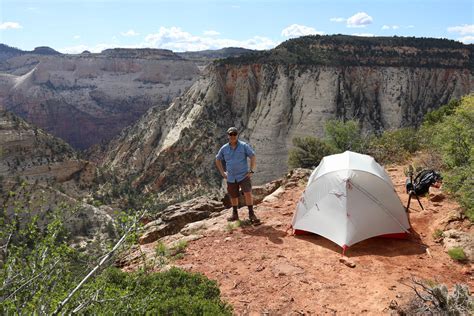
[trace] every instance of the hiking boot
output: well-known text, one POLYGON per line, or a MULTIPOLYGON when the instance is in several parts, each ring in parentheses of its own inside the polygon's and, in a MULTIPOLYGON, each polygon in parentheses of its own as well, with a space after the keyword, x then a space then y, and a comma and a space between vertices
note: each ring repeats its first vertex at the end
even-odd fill
POLYGON ((227 221, 232 222, 230 221, 235 221, 239 220, 238 211, 234 210, 233 209, 232 216, 228 217, 227 220, 227 221))
POLYGON ((253 210, 249 210, 249 218, 250 222, 256 224, 260 223, 260 219, 257 218, 253 210))

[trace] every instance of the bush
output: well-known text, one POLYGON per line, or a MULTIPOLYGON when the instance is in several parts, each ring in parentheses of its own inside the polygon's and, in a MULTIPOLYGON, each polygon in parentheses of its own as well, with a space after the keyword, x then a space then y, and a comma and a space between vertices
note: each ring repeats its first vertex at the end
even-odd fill
POLYGON ((368 154, 374 157, 379 163, 403 163, 414 153, 420 148, 420 138, 416 129, 412 128, 404 128, 396 130, 385 131, 378 137, 375 136, 371 137, 367 150, 368 154))
POLYGON ((293 144, 296 148, 289 150, 289 155, 288 164, 290 168, 311 168, 317 166, 323 157, 327 155, 333 154, 337 151, 327 143, 317 138, 308 136, 306 137, 295 137, 293 140, 293 144))
MULTIPOLYGON (((59 305, 86 275, 102 256, 92 257, 79 253, 67 244, 69 236, 64 224, 70 212, 64 208, 52 209, 41 219, 32 215, 32 204, 17 199, 15 206, 8 214, 5 210, 0 211, 0 283, 0 315, 21 315, 52 314, 59 305)), ((231 315, 233 309, 227 304, 220 300, 220 292, 216 283, 199 274, 192 274, 176 269, 163 273, 146 273, 142 271, 128 274, 113 267, 104 270, 100 270, 79 289, 60 313, 67 314, 75 313, 99 315, 113 314, 204 315, 231 315)), ((169 251, 164 247, 157 249, 157 255, 170 255, 175 257, 183 253, 187 243, 179 243, 169 251)), ((120 216, 121 222, 117 223, 119 229, 132 221, 120 216)), ((136 242, 135 236, 129 239, 136 242)))
POLYGON ((434 240, 442 238, 444 236, 444 232, 440 229, 436 229, 433 233, 432 237, 434 238, 432 239, 436 239, 434 240))
POLYGON ((471 189, 474 185, 474 118, 474 94, 465 97, 458 103, 452 101, 447 108, 442 108, 437 112, 433 111, 431 116, 436 118, 425 122, 422 127, 426 140, 426 145, 437 149, 441 154, 443 162, 445 166, 444 175, 444 185, 451 193, 455 195, 465 211, 466 216, 472 221, 474 221, 474 194, 471 189))
POLYGON ((363 152, 364 148, 365 142, 360 129, 359 122, 354 120, 343 121, 339 120, 328 120, 325 125, 325 131, 326 137, 328 144, 332 146, 341 152, 348 150, 356 152, 363 152))
POLYGON ((446 117, 453 114, 456 108, 461 104, 459 100, 451 100, 448 104, 444 105, 437 109, 427 113, 424 117, 423 122, 423 123, 426 127, 430 126, 434 126, 434 125, 443 121, 445 117, 446 117))
POLYGON ((404 284, 416 291, 412 298, 405 307, 400 308, 399 313, 401 315, 471 315, 474 311, 474 300, 467 285, 461 284, 456 284, 451 294, 445 284, 430 284, 430 282, 417 280, 412 278, 413 285, 409 284, 404 284))
POLYGON ((461 247, 455 247, 453 248, 448 250, 448 253, 450 257, 454 260, 459 261, 461 262, 466 260, 467 259, 466 255, 461 247))
POLYGON ((144 272, 126 273, 116 268, 109 268, 92 282, 86 286, 81 296, 76 299, 76 304, 86 301, 90 303, 79 311, 84 314, 102 314, 112 311, 117 314, 131 314, 184 315, 233 315, 231 306, 220 300, 220 291, 216 283, 199 274, 185 272, 174 267, 166 272, 149 274, 144 272), (91 300, 88 293, 94 293, 101 300, 91 300))

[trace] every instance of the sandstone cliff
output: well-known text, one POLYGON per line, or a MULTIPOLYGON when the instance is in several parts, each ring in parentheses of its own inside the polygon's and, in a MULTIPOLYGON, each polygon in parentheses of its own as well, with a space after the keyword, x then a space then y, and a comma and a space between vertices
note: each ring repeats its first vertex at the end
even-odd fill
POLYGON ((8 52, 6 60, 0 60, 0 103, 6 109, 11 111, 37 126, 65 140, 73 146, 80 149, 87 148, 94 144, 109 140, 125 127, 133 123, 152 106, 165 108, 170 101, 188 88, 199 74, 199 69, 193 62, 185 60, 170 51, 151 49, 116 49, 106 50, 99 54, 82 53, 78 55, 44 54, 45 48, 30 52, 8 52))
POLYGON ((247 140, 256 149, 258 165, 255 182, 262 183, 279 177, 287 171, 287 155, 295 136, 311 135, 322 136, 325 121, 332 118, 358 119, 365 130, 375 131, 419 124, 428 111, 472 91, 472 46, 446 40, 424 39, 373 39, 338 36, 310 36, 286 42, 271 51, 224 60, 209 67, 206 74, 201 78, 183 95, 175 100, 167 110, 162 112, 155 108, 142 117, 137 124, 123 132, 120 137, 112 142, 103 164, 124 175, 136 174, 134 185, 148 190, 169 192, 179 190, 197 191, 201 184, 217 188, 221 180, 214 167, 214 156, 218 149, 226 140, 225 131, 228 126, 235 125, 242 131, 241 138, 247 140))

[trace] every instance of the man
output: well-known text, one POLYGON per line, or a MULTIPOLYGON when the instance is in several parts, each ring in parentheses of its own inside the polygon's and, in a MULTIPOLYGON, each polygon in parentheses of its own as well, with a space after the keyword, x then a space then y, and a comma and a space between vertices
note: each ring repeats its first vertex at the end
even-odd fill
POLYGON ((227 180, 227 190, 230 197, 233 210, 232 215, 227 221, 234 221, 239 220, 238 211, 239 186, 244 193, 245 201, 249 211, 249 218, 252 223, 259 223, 260 221, 256 216, 253 209, 253 201, 251 180, 256 164, 256 159, 254 150, 245 142, 238 140, 238 130, 234 127, 230 127, 227 131, 229 142, 221 147, 216 157, 216 165, 222 177, 227 180), (250 170, 248 167, 248 163, 247 158, 250 158, 250 170), (225 163, 225 170, 223 163, 225 163))

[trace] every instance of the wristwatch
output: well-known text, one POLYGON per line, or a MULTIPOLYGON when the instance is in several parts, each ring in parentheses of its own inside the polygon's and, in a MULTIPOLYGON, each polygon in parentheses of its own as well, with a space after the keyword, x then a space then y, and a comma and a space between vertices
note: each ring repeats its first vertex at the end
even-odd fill
POLYGON ((251 170, 248 172, 253 174, 254 172, 255 171, 251 170))

